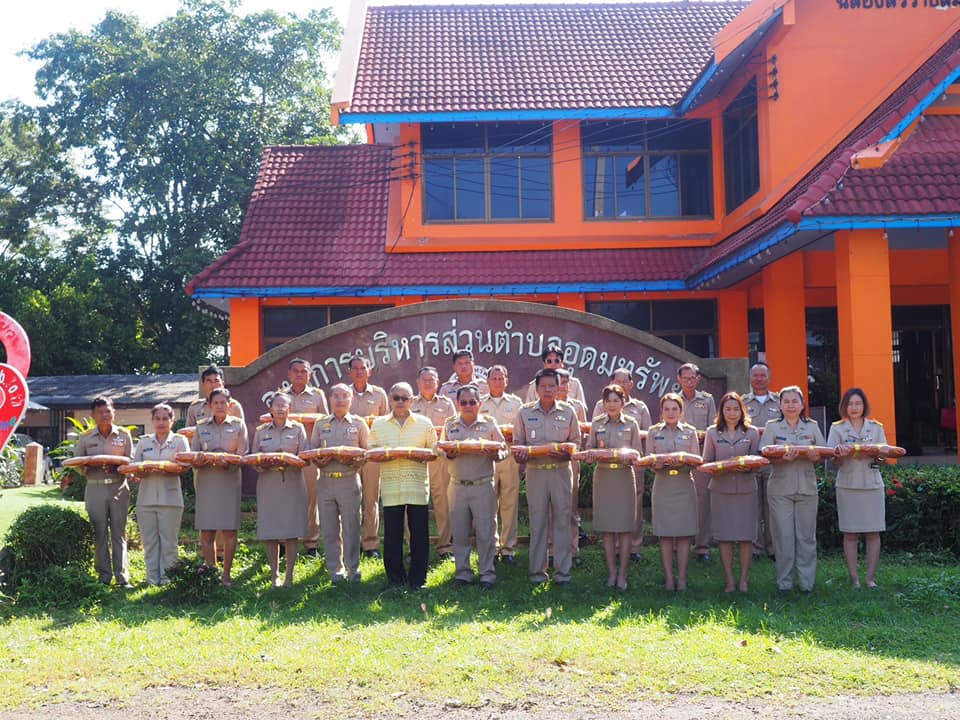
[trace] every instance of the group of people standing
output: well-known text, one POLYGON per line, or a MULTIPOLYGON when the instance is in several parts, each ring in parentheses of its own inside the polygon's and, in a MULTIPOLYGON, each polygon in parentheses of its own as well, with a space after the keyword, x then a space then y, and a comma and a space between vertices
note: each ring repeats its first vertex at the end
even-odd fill
MULTIPOLYGON (((717 543, 728 592, 747 591, 751 557, 766 552, 776 558, 778 589, 791 590, 795 572, 800 591, 812 590, 816 565, 816 457, 795 447, 824 445, 820 428, 806 416, 802 391, 795 386, 769 391, 769 368, 761 362, 750 369, 751 393, 725 393, 717 407, 711 394, 699 390, 700 370, 689 362, 678 371, 679 391, 660 398, 660 422, 652 424, 648 407, 634 396, 631 372, 620 368, 589 415, 580 383, 563 369, 562 352, 551 346, 542 355, 543 367, 526 389, 526 401, 508 392, 509 374, 505 365, 491 366, 484 381, 475 378, 472 352, 463 349, 452 354, 453 378, 442 385, 436 367, 417 371, 417 393, 403 381, 386 390, 369 382, 370 366, 365 357, 355 356, 349 364, 350 383, 333 385, 327 395, 309 384, 310 364, 299 357, 289 362, 288 381, 270 399, 270 416, 249 439, 243 409, 224 386, 222 370, 212 365, 200 376, 204 395, 188 408, 187 424, 196 427, 191 440, 172 431, 174 410, 164 403, 152 408, 153 433, 142 436, 134 448, 129 432, 115 425, 111 400, 97 397, 92 408, 96 427, 78 438, 76 456, 110 452, 144 460, 172 460, 183 451, 298 454, 314 448, 437 448, 438 441, 491 440, 489 452, 467 454, 450 449, 431 456, 378 463, 342 456, 317 460, 306 467, 257 467, 257 539, 264 542, 273 585, 291 585, 300 542, 313 557, 322 533, 327 568, 334 583, 360 582, 360 556, 380 557, 380 517, 383 513, 383 562, 389 586, 423 587, 429 563, 428 507, 432 499, 437 529, 436 554, 455 561, 455 583, 489 589, 496 580, 496 563, 515 565, 520 474, 525 480, 530 526, 529 579, 536 583, 569 584, 579 559, 578 462, 560 453, 529 453, 524 449, 570 442, 587 449, 586 462, 604 448, 631 448, 646 455, 687 451, 707 462, 756 453, 764 444, 792 445, 787 457, 762 472, 728 472, 710 476, 670 459, 653 465, 652 514, 668 590, 685 590, 690 553, 707 563, 712 540, 717 543), (506 451, 502 426, 512 426, 514 452, 506 451), (290 417, 292 413, 318 417, 310 429, 290 417), (740 580, 733 578, 733 556, 739 543, 740 580), (474 573, 469 558, 475 536, 479 571, 474 573), (584 442, 579 423, 593 420, 584 442)), ((857 533, 867 534, 867 584, 873 587, 883 521, 883 487, 875 466, 850 454, 852 442, 884 442, 882 425, 869 419, 865 393, 855 388, 846 393, 830 435, 839 462, 838 505, 851 579, 857 587, 857 533)), ((593 484, 593 529, 602 534, 609 586, 627 590, 630 558, 642 559, 644 469, 605 459, 597 463, 593 484)), ((215 567, 222 556, 222 583, 229 586, 240 521, 240 467, 196 467, 196 521, 204 563, 215 567)), ((149 584, 164 584, 166 570, 178 557, 177 537, 183 509, 179 478, 162 472, 141 475, 137 506, 149 584)), ((125 523, 129 494, 127 481, 114 470, 89 468, 86 503, 96 531, 99 580, 128 586, 125 523)))

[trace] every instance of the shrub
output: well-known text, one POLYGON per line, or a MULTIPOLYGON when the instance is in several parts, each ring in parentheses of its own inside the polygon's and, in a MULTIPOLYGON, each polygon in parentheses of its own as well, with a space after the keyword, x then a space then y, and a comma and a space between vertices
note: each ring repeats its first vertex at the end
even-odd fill
POLYGON ((191 605, 206 602, 220 593, 222 587, 220 583, 220 575, 217 568, 204 565, 200 559, 183 557, 166 570, 166 576, 169 581, 159 599, 163 602, 170 605, 191 605))
POLYGON ((100 583, 86 571, 78 567, 65 567, 49 566, 37 572, 23 577, 17 589, 17 604, 44 608, 81 608, 93 606, 109 592, 108 586, 100 583))
MULTIPOLYGON (((909 551, 947 551, 960 556, 960 466, 918 466, 901 464, 881 467, 885 488, 886 510, 886 531, 883 535, 883 545, 889 549, 909 551)), ((820 503, 818 513, 818 542, 821 548, 829 550, 839 548, 842 541, 837 524, 835 482, 835 472, 831 470, 825 473, 819 469, 820 503)))
POLYGON ((12 554, 13 571, 11 575, 11 584, 16 587, 26 576, 39 576, 49 567, 71 567, 85 571, 92 565, 94 536, 92 527, 87 519, 74 510, 54 505, 39 505, 27 509, 14 520, 7 533, 5 543, 12 554))

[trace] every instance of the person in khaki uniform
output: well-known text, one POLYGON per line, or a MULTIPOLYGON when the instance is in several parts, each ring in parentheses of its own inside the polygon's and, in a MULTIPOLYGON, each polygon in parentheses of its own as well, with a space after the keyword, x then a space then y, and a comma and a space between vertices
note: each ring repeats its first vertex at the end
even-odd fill
POLYGON ((818 499, 815 466, 820 457, 814 450, 804 451, 799 446, 824 445, 824 439, 818 424, 807 417, 803 391, 797 386, 788 386, 780 390, 781 420, 769 421, 766 425, 760 442, 761 448, 770 445, 792 445, 781 460, 774 460, 768 486, 768 501, 770 508, 771 531, 776 559, 777 584, 780 591, 786 592, 793 588, 795 572, 797 584, 801 592, 810 593, 814 587, 817 560, 816 545, 816 528, 818 499))
MULTIPOLYGON (((717 413, 715 402, 712 394, 696 389, 702 377, 699 367, 692 363, 685 363, 678 368, 677 378, 681 386, 681 396, 684 402, 684 422, 694 426, 698 431, 703 432, 716 421, 717 413)), ((693 476, 697 493, 698 531, 696 535, 694 551, 699 561, 710 561, 709 546, 712 534, 710 521, 709 474, 694 471, 693 476)))
MULTIPOLYGON (((95 533, 95 566, 99 581, 109 585, 113 577, 121 587, 131 588, 128 566, 126 527, 130 496, 129 487, 126 480, 117 471, 116 467, 88 467, 83 469, 87 480, 84 500, 86 509, 95 533)), ((97 396, 91 403, 91 415, 97 426, 80 435, 73 449, 74 457, 97 455, 114 455, 131 457, 133 448, 131 435, 127 430, 114 424, 115 413, 112 399, 97 396)))
MULTIPOLYGON (((321 388, 309 386, 310 374, 310 365, 304 358, 295 358, 288 363, 288 379, 290 387, 287 391, 279 390, 277 392, 286 392, 291 398, 290 414, 329 414, 326 396, 321 388)), ((318 506, 317 467, 311 464, 306 466, 302 471, 307 493, 306 508, 307 528, 302 540, 307 557, 317 558, 319 554, 317 549, 320 536, 320 522, 318 506)), ((312 427, 305 427, 305 431, 312 432, 312 427)))
MULTIPOLYGON (((698 526, 698 515, 696 501, 696 489, 689 464, 678 464, 672 460, 654 465, 654 483, 651 495, 653 531, 660 539, 660 554, 665 576, 665 589, 670 590, 686 591, 689 551, 692 537, 696 535, 698 526), (677 573, 676 580, 673 571, 673 558, 676 554, 677 573)), ((695 427, 682 421, 684 414, 683 398, 677 393, 666 393, 660 400, 660 422, 649 427, 644 447, 647 454, 667 454, 677 452, 699 453, 699 443, 695 427)))
MULTIPOLYGON (((359 568, 361 545, 361 489, 360 468, 363 462, 347 463, 325 459, 316 462, 319 467, 319 494, 320 524, 323 533, 326 564, 333 583, 338 584, 346 580, 359 583, 362 577, 359 568)), ((333 413, 314 424, 310 448, 323 448, 344 446, 368 448, 369 430, 364 418, 349 413, 354 393, 346 384, 336 384, 330 390, 330 402, 333 413)))
MULTIPOLYGON (((617 368, 612 377, 612 383, 621 386, 627 398, 623 408, 623 413, 635 419, 640 430, 645 431, 653 424, 648 406, 642 400, 632 397, 631 393, 635 385, 632 371, 625 368, 617 368)), ((642 551, 644 543, 644 536, 645 528, 643 502, 645 491, 645 470, 641 468, 634 468, 636 491, 636 524, 631 536, 631 555, 635 561, 642 562, 643 558, 642 551)), ((593 410, 592 417, 602 416, 605 412, 602 400, 598 400, 593 410)))
MULTIPOLYGON (((223 373, 222 369, 215 365, 210 365, 201 374, 201 390, 202 396, 193 401, 188 407, 185 425, 195 427, 200 420, 212 418, 212 413, 208 399, 213 389, 224 388, 223 373)), ((228 414, 244 420, 244 412, 242 407, 236 399, 231 398, 228 407, 228 414)))
MULTIPOLYGON (((545 369, 559 370, 564 369, 563 351, 558 346, 550 346, 541 353, 541 361, 545 369)), ((571 397, 585 404, 586 400, 581 382, 570 374, 570 386, 567 397, 571 397)), ((534 402, 538 400, 538 396, 534 379, 528 383, 525 399, 526 403, 534 402)))
MULTIPOLYGON (((520 473, 519 466, 510 452, 505 459, 495 464, 494 479, 499 521, 495 535, 500 561, 509 564, 515 564, 520 481, 520 473)), ((494 418, 498 425, 513 425, 523 402, 518 396, 506 392, 509 380, 508 370, 502 365, 494 365, 489 370, 487 378, 490 394, 482 399, 480 412, 494 418)))
MULTIPOLYGON (((752 546, 757 522, 757 486, 756 473, 752 471, 744 472, 735 470, 711 475, 710 480, 710 497, 714 536, 719 545, 720 557, 726 580, 724 592, 733 593, 736 588, 733 571, 733 546, 737 543, 740 563, 739 591, 748 592, 748 578, 753 552, 752 546)), ((747 455, 756 455, 759 447, 760 432, 753 427, 746 409, 739 395, 730 391, 720 398, 720 412, 715 424, 706 431, 703 458, 706 463, 747 455)))
POLYGON ((456 394, 459 389, 467 385, 477 386, 483 396, 489 392, 486 382, 476 377, 473 353, 469 350, 461 349, 455 351, 451 356, 454 378, 443 383, 440 388, 439 393, 449 398, 453 404, 456 400, 456 394))
MULTIPOLYGON (((380 478, 380 467, 378 463, 365 463, 361 469, 363 534, 361 544, 364 556, 378 559, 380 543, 379 532, 380 518, 379 514, 380 478)), ((384 416, 390 411, 386 393, 383 388, 368 382, 370 371, 369 361, 364 356, 356 356, 349 362, 349 373, 352 383, 353 396, 350 412, 364 419, 370 416, 384 416)))
MULTIPOLYGON (((766 363, 758 362, 751 367, 749 375, 751 390, 742 398, 750 416, 752 425, 761 431, 768 421, 780 419, 779 394, 770 389, 770 368, 766 363)), ((755 557, 763 553, 773 558, 773 547, 770 532, 769 510, 767 500, 767 488, 770 472, 769 467, 758 473, 758 525, 753 552, 755 557)))
MULTIPOLYGON (((301 467, 276 467, 264 468, 257 466, 257 539, 266 543, 265 551, 273 588, 282 585, 279 576, 279 553, 281 542, 285 547, 286 570, 282 586, 292 587, 298 549, 298 538, 306 534, 307 516, 303 509, 307 506, 307 492, 301 467)), ((275 393, 271 401, 270 408, 272 420, 257 426, 251 446, 251 453, 267 453, 284 452, 297 455, 308 449, 304 425, 288 419, 292 399, 284 393, 275 393)))
MULTIPOLYGON (((142 539, 147 581, 150 585, 162 585, 167 583, 166 570, 176 562, 178 557, 178 537, 184 505, 180 477, 169 473, 148 473, 141 476, 137 496, 136 514, 142 539)), ((171 432, 174 412, 170 405, 162 403, 152 407, 151 414, 154 434, 140 436, 133 455, 133 462, 152 461, 174 461, 177 453, 189 451, 187 437, 171 432)))
MULTIPOLYGON (((452 534, 447 497, 447 490, 450 480, 448 464, 442 457, 428 464, 430 492, 437 529, 436 551, 439 557, 444 559, 453 558, 452 534)), ((446 395, 438 394, 439 378, 436 368, 427 366, 418 370, 417 381, 419 394, 414 397, 411 404, 411 412, 429 417, 435 428, 442 428, 447 419, 456 415, 456 408, 453 401, 446 395)))
MULTIPOLYGON (((570 521, 571 553, 572 561, 575 566, 581 566, 579 554, 581 520, 579 512, 580 468, 580 462, 576 460, 570 460, 573 483, 570 521)), ((564 402, 568 402, 574 409, 578 422, 587 422, 586 414, 587 410, 586 405, 582 402, 569 396, 571 376, 567 370, 560 368, 557 372, 559 380, 557 399, 564 402)), ((553 517, 551 513, 548 535, 548 554, 551 558, 553 554, 553 517)))
MULTIPOLYGON (((496 494, 494 486, 494 463, 506 457, 506 447, 486 455, 446 453, 451 478, 448 493, 456 568, 455 573, 455 584, 464 585, 472 583, 475 577, 470 565, 471 538, 475 524, 480 584, 481 589, 491 589, 495 581, 496 535, 496 494)), ((456 393, 460 414, 445 420, 441 440, 457 441, 481 439, 504 442, 503 435, 493 417, 479 414, 480 393, 477 387, 465 386, 456 393)))
MULTIPOLYGON (((240 520, 241 482, 241 468, 237 466, 225 467, 207 467, 195 468, 194 477, 196 492, 195 526, 200 532, 201 552, 207 567, 217 567, 217 535, 220 530, 223 540, 223 565, 222 584, 228 587, 232 585, 231 572, 240 520)), ((209 401, 213 416, 199 422, 191 442, 191 451, 222 452, 243 455, 247 453, 249 445, 246 425, 244 421, 228 414, 230 395, 226 388, 217 388, 210 393, 209 401)))
MULTIPOLYGON (((636 525, 636 493, 634 469, 628 462, 600 462, 596 467, 593 483, 594 530, 603 533, 604 550, 608 573, 608 587, 616 587, 622 591, 627 589, 627 571, 630 557, 632 533, 636 525), (616 560, 619 553, 619 568, 616 560)), ((628 396, 619 385, 612 384, 605 387, 602 394, 605 410, 603 415, 594 417, 586 444, 588 452, 587 462, 595 461, 592 450, 630 448, 642 453, 643 447, 637 421, 623 412, 628 396)))
MULTIPOLYGON (((530 517, 530 544, 529 579, 539 585, 547 580, 548 552, 547 541, 549 516, 551 511, 559 518, 568 518, 571 512, 573 483, 569 460, 562 458, 535 458, 527 464, 526 476, 527 494, 530 517)), ((539 398, 537 402, 524 405, 518 413, 514 427, 514 444, 519 445, 540 445, 563 442, 572 442, 580 446, 581 435, 575 411, 571 404, 556 400, 560 380, 554 369, 540 369, 535 379, 539 398)), ((572 561, 570 552, 571 544, 569 523, 559 522, 555 526, 554 581, 562 587, 569 586, 572 561)), ((516 459, 521 462, 527 462, 528 456, 521 451, 516 459)))
POLYGON ((867 567, 865 580, 868 587, 877 588, 875 575, 879 560, 881 546, 880 533, 885 530, 885 504, 884 485, 879 470, 881 459, 854 455, 855 445, 860 444, 887 444, 885 433, 881 423, 868 417, 870 406, 864 391, 859 388, 850 388, 844 394, 839 405, 840 420, 832 424, 828 437, 828 444, 836 449, 837 456, 834 461, 838 466, 836 481, 836 493, 839 530, 843 533, 843 549, 851 583, 854 588, 860 588, 858 565, 858 547, 859 533, 864 535, 867 567))

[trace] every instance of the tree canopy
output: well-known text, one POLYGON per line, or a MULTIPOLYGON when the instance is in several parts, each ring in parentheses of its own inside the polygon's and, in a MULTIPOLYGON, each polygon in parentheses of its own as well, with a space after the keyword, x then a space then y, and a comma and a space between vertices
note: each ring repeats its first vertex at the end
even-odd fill
POLYGON ((340 29, 329 10, 313 11, 305 18, 268 11, 242 16, 221 0, 186 0, 175 15, 148 28, 134 16, 110 12, 88 32, 72 31, 51 36, 28 51, 30 57, 43 63, 36 75, 39 106, 9 112, 0 128, 0 237, 12 250, 0 258, 0 273, 37 272, 29 292, 18 292, 9 312, 20 319, 36 342, 38 331, 74 344, 92 340, 93 348, 56 361, 38 346, 33 373, 76 372, 191 371, 226 347, 225 322, 199 311, 183 291, 186 281, 235 243, 265 144, 333 143, 339 139, 329 124, 329 94, 324 64, 338 45, 340 29), (55 302, 62 301, 92 322, 81 325, 73 313, 56 315, 55 302), (109 330, 118 324, 117 311, 132 318, 125 332, 109 330), (40 172, 8 172, 8 168, 29 168, 32 162, 40 172), (23 146, 16 137, 26 131, 32 142, 23 146))

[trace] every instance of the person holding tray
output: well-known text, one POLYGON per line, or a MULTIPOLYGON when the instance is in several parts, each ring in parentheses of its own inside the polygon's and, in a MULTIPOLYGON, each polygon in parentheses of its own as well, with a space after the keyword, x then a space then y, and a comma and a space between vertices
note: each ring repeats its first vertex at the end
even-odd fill
MULTIPOLYGON (((326 565, 332 581, 336 585, 345 581, 360 582, 361 522, 362 493, 360 471, 362 458, 352 461, 328 457, 314 460, 318 468, 318 499, 326 565)), ((364 418, 350 413, 353 394, 350 387, 341 383, 330 388, 329 397, 332 413, 318 421, 314 426, 310 446, 315 449, 342 447, 354 447, 366 449, 368 445, 369 430, 364 418)))
MULTIPOLYGON (((559 377, 555 369, 544 368, 537 372, 534 381, 539 400, 524 405, 518 413, 514 427, 514 455, 519 463, 527 462, 526 479, 530 529, 529 577, 534 584, 546 583, 548 562, 548 523, 551 510, 556 518, 570 518, 573 484, 570 457, 546 457, 530 458, 526 446, 550 445, 556 443, 573 443, 579 448, 581 436, 578 418, 571 404, 557 400, 559 377)), ((554 552, 555 582, 562 587, 569 586, 572 561, 570 522, 557 522, 554 528, 554 552)))
POLYGON ((818 499, 815 463, 821 458, 816 448, 805 449, 801 446, 824 446, 824 439, 818 424, 807 416, 803 391, 797 386, 788 386, 780 390, 781 420, 768 420, 761 439, 761 448, 773 445, 789 445, 782 457, 773 460, 767 490, 775 557, 778 589, 782 592, 793 590, 795 574, 797 586, 802 593, 812 593, 815 580, 817 559, 816 548, 816 528, 818 499))
MULTIPOLYGON (((142 540, 147 582, 151 585, 163 585, 167 583, 166 570, 176 562, 178 557, 178 537, 184 505, 180 478, 177 474, 161 472, 150 472, 139 475, 139 489, 137 495, 136 514, 142 540)), ((171 432, 174 414, 173 408, 164 402, 152 407, 151 417, 154 433, 140 436, 134 452, 133 462, 173 461, 177 453, 189 451, 188 441, 184 436, 171 432)))
MULTIPOLYGON (((239 464, 225 467, 212 465, 194 469, 196 495, 195 526, 200 532, 201 553, 207 567, 217 567, 216 536, 218 530, 222 531, 224 544, 222 584, 228 587, 232 585, 231 574, 232 562, 237 543, 237 533, 240 523, 241 469, 239 464)), ((216 452, 244 455, 248 450, 248 437, 245 421, 228 414, 231 397, 227 388, 214 388, 207 399, 213 416, 199 421, 191 443, 191 450, 201 452, 216 452)))
MULTIPOLYGON (((720 558, 726 580, 724 592, 731 593, 736 589, 733 571, 734 544, 738 544, 740 565, 739 592, 748 592, 748 580, 759 513, 757 501, 757 470, 718 472, 710 477, 709 486, 713 537, 718 542, 720 558)), ((741 396, 735 392, 728 392, 720 398, 718 413, 714 423, 705 434, 703 457, 705 463, 756 454, 759 446, 759 431, 752 426, 750 417, 741 396)))
POLYGON ((507 457, 507 450, 502 433, 493 417, 480 414, 480 391, 476 386, 466 385, 458 389, 456 396, 459 414, 445 420, 441 440, 459 444, 465 441, 492 441, 500 446, 471 453, 457 447, 445 450, 450 476, 450 483, 447 490, 455 565, 455 584, 464 585, 474 582, 475 576, 470 566, 471 538, 475 524, 480 588, 491 589, 496 579, 495 563, 496 555, 496 493, 494 485, 494 463, 507 457))
MULTIPOLYGON (((429 495, 429 477, 426 458, 422 461, 411 459, 391 459, 380 464, 380 495, 384 516, 384 546, 383 561, 389 587, 401 587, 406 581, 412 589, 420 589, 425 585, 428 565, 429 543, 428 509, 429 495), (409 530, 410 542, 410 561, 409 570, 405 567, 403 557, 403 529, 405 520, 409 530)), ((430 418, 409 411, 414 390, 407 382, 393 384, 389 393, 391 413, 373 421, 368 442, 371 448, 433 448, 437 441, 437 435, 430 418)))
MULTIPOLYGON (((593 479, 593 530, 603 533, 604 552, 608 571, 608 587, 616 587, 622 591, 627 589, 627 570, 630 562, 632 537, 636 524, 636 482, 632 463, 602 460, 597 463, 593 479), (619 548, 619 566, 616 562, 619 548)), ((620 385, 610 384, 603 388, 601 397, 605 414, 594 417, 586 444, 588 463, 596 460, 594 450, 629 448, 642 452, 642 442, 638 421, 623 412, 628 397, 620 385)))
POLYGON ((864 534, 866 562, 866 583, 868 588, 877 588, 875 575, 879 560, 881 545, 880 532, 885 530, 885 494, 877 457, 865 456, 854 451, 857 444, 887 444, 882 423, 869 418, 870 406, 864 391, 859 388, 850 388, 844 394, 839 404, 840 420, 832 424, 828 438, 828 445, 835 448, 838 468, 836 479, 836 498, 839 528, 843 536, 843 548, 850 579, 854 588, 860 588, 858 565, 858 548, 859 534, 864 534))
MULTIPOLYGON (((698 522, 697 494, 689 465, 671 458, 654 464, 654 483, 651 496, 653 531, 660 539, 660 553, 665 575, 665 589, 686 591, 691 540, 697 534, 698 522), (673 556, 676 555, 677 574, 675 579, 673 569, 673 556)), ((698 455, 700 450, 696 427, 681 421, 684 415, 684 401, 678 393, 667 393, 660 399, 660 421, 649 428, 645 444, 647 454, 668 454, 682 452, 698 455)))
MULTIPOLYGON (((257 473, 257 539, 265 542, 267 559, 273 588, 282 585, 279 576, 279 557, 280 543, 284 543, 286 566, 283 586, 291 588, 298 552, 298 538, 306 535, 308 523, 308 495, 303 472, 300 467, 267 467, 255 466, 257 473)), ((301 423, 287 420, 292 403, 290 395, 276 392, 271 399, 270 410, 272 421, 257 426, 251 448, 251 453, 288 453, 296 455, 308 448, 305 429, 301 423)))
MULTIPOLYGON (((128 564, 126 526, 130 495, 129 487, 124 477, 113 467, 86 466, 82 468, 87 480, 84 499, 86 509, 95 533, 95 566, 100 583, 109 585, 112 577, 120 587, 131 588, 128 564)), ((132 452, 132 439, 128 430, 114 424, 115 413, 112 399, 105 397, 96 397, 91 404, 91 414, 96 426, 80 435, 73 449, 74 457, 98 455, 113 455, 130 457, 132 452)))

